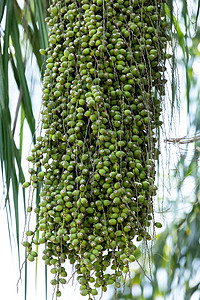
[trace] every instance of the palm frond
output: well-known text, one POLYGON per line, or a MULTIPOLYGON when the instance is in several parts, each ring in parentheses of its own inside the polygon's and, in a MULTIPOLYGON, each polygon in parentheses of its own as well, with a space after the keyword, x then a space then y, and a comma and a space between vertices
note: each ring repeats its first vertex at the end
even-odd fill
MULTIPOLYGON (((48 39, 47 28, 44 19, 45 14, 43 9, 48 7, 48 1, 35 1, 33 0, 25 1, 23 9, 20 7, 17 0, 2 0, 0 3, 0 68, 0 157, 2 177, 5 187, 5 203, 6 207, 9 233, 13 231, 17 242, 19 263, 20 267, 20 255, 19 251, 20 247, 19 226, 19 199, 18 197, 20 185, 25 181, 22 163, 23 137, 24 131, 24 121, 26 120, 31 133, 33 142, 35 142, 35 120, 32 107, 32 102, 30 90, 30 84, 26 75, 27 65, 30 56, 34 55, 42 78, 44 69, 44 59, 39 52, 39 48, 46 48, 48 45, 48 39), (15 98, 9 96, 10 77, 10 73, 12 73, 19 93, 15 98), (20 125, 19 134, 19 142, 16 138, 16 127, 17 121, 20 125), (16 111, 10 110, 11 104, 15 102, 16 111)), ((27 287, 27 269, 25 265, 25 296, 27 287)), ((36 198, 37 206, 39 202, 39 189, 36 198)), ((24 210, 25 208, 25 192, 23 191, 24 210)))

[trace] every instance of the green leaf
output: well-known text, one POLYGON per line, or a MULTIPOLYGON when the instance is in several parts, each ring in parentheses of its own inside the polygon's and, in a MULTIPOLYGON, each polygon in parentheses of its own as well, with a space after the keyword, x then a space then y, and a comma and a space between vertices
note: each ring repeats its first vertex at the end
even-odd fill
POLYGON ((1 0, 0 5, 0 20, 1 22, 4 12, 5 8, 6 0, 1 0))
POLYGON ((8 52, 9 42, 10 29, 12 21, 12 16, 13 12, 12 1, 7 0, 6 3, 7 3, 6 10, 6 21, 4 34, 3 41, 3 60, 2 58, 3 63, 4 81, 4 91, 5 89, 4 97, 5 95, 4 99, 5 105, 8 106, 8 66, 9 56, 8 52))
POLYGON ((16 22, 16 18, 14 13, 13 19, 11 35, 16 54, 16 58, 17 64, 18 75, 23 94, 22 99, 23 106, 26 118, 28 123, 34 140, 35 140, 35 121, 32 110, 31 100, 25 75, 25 71, 24 64, 22 58, 21 49, 19 41, 19 34, 18 25, 16 22))
POLYGON ((44 62, 44 58, 42 56, 39 52, 40 47, 40 43, 38 43, 39 39, 40 39, 38 27, 36 17, 35 19, 35 14, 32 10, 29 2, 25 2, 25 8, 26 14, 24 14, 24 13, 15 0, 14 3, 15 10, 16 14, 16 18, 17 22, 23 26, 26 37, 29 40, 32 47, 32 50, 37 60, 37 62, 39 69, 41 69, 44 62), (29 20, 27 18, 27 14, 30 13, 32 25, 32 28, 29 24, 29 20))
POLYGON ((198 23, 197 23, 199 15, 200 7, 200 0, 198 2, 197 12, 196 15, 195 26, 195 30, 196 32, 197 28, 198 23))
POLYGON ((48 39, 48 33, 46 24, 44 18, 44 13, 42 5, 42 1, 40 1, 34 0, 35 10, 37 20, 39 25, 39 29, 40 41, 41 48, 45 49, 47 48, 49 44, 48 39))

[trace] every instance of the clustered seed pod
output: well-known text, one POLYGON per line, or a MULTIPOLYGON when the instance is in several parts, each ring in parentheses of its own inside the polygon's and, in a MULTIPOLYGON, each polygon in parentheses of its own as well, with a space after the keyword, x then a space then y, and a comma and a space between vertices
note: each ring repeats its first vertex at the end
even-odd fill
POLYGON ((28 230, 27 237, 32 236, 31 242, 23 242, 28 252, 28 259, 32 262, 38 253, 32 251, 33 244, 46 243, 43 258, 46 264, 52 266, 51 273, 55 276, 51 283, 57 287, 57 296, 61 295, 58 285, 66 283, 67 274, 64 264, 67 259, 75 266, 82 295, 90 298, 98 293, 96 289, 100 287, 105 292, 109 283, 119 287, 119 277, 129 271, 129 262, 136 261, 140 250, 133 244, 133 240, 150 240, 151 236, 148 229, 151 224, 160 227, 160 223, 153 221, 153 198, 156 194, 155 177, 155 161, 158 157, 156 133, 162 123, 159 119, 161 111, 161 102, 165 92, 164 88, 165 82, 164 74, 167 55, 166 48, 168 37, 163 0, 53 0, 49 10, 50 16, 46 20, 50 28, 49 37, 50 47, 40 52, 48 56, 43 85, 43 104, 42 119, 44 135, 39 138, 28 159, 34 166, 29 170, 31 176, 30 183, 24 183, 24 187, 32 185, 35 189, 40 181, 42 185, 40 208, 35 210, 38 215, 38 223, 34 232, 28 230), (40 239, 34 239, 37 228, 41 233, 40 239))

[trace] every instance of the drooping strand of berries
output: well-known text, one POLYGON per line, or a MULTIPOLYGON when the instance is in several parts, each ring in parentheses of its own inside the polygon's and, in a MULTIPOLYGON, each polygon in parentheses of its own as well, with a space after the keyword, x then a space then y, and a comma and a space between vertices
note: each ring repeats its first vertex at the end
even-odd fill
POLYGON ((43 132, 28 159, 34 165, 29 170, 31 175, 30 182, 24 183, 24 187, 32 186, 37 189, 38 181, 42 183, 40 207, 34 211, 39 215, 37 227, 40 233, 40 238, 36 239, 36 231, 27 230, 27 239, 23 244, 27 248, 29 261, 33 261, 37 254, 33 249, 35 245, 46 243, 43 258, 46 264, 52 266, 51 271, 55 278, 50 282, 56 286, 56 295, 61 296, 60 285, 66 283, 65 261, 69 260, 75 267, 82 295, 92 299, 92 295, 98 295, 97 288, 101 287, 102 291, 107 291, 107 286, 114 283, 116 288, 120 286, 119 281, 121 274, 129 272, 129 263, 138 259, 139 249, 133 244, 134 240, 151 240, 150 225, 160 227, 160 223, 155 223, 153 216, 153 198, 156 194, 155 177, 155 161, 158 157, 156 134, 162 123, 159 119, 161 111, 161 102, 165 94, 165 60, 171 56, 166 53, 166 45, 169 38, 163 0, 53 0, 49 9, 50 17, 46 18, 49 28, 49 48, 41 50, 42 54, 47 55, 46 68, 43 84, 43 105, 42 116, 43 132))

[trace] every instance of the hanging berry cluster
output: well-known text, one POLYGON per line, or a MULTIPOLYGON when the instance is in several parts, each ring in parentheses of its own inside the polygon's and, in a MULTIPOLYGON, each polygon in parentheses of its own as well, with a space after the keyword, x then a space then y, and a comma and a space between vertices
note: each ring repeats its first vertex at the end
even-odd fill
POLYGON ((28 259, 32 262, 37 254, 33 249, 34 245, 46 244, 43 258, 46 264, 52 266, 51 271, 55 276, 51 283, 56 286, 56 295, 61 296, 59 285, 66 283, 67 273, 64 266, 67 259, 74 264, 82 295, 90 299, 98 294, 97 287, 106 292, 108 285, 115 283, 116 288, 120 286, 119 281, 122 274, 129 272, 129 263, 137 260, 139 251, 133 242, 152 239, 149 229, 149 225, 160 227, 161 223, 155 223, 153 216, 153 198, 156 194, 155 177, 155 162, 159 152, 156 146, 156 133, 162 123, 159 119, 161 111, 161 102, 165 93, 164 88, 165 83, 164 74, 165 68, 167 39, 167 25, 163 0, 53 0, 49 9, 50 17, 46 18, 49 28, 49 49, 41 50, 42 54, 47 55, 46 68, 43 84, 43 105, 42 116, 43 132, 28 159, 33 165, 29 170, 31 175, 30 182, 23 183, 25 188, 31 184, 35 189, 42 181, 41 201, 39 207, 35 210, 38 215, 38 223, 34 231, 27 230, 27 239, 24 244, 28 252, 28 259), (36 239, 37 229, 41 235, 36 239))

